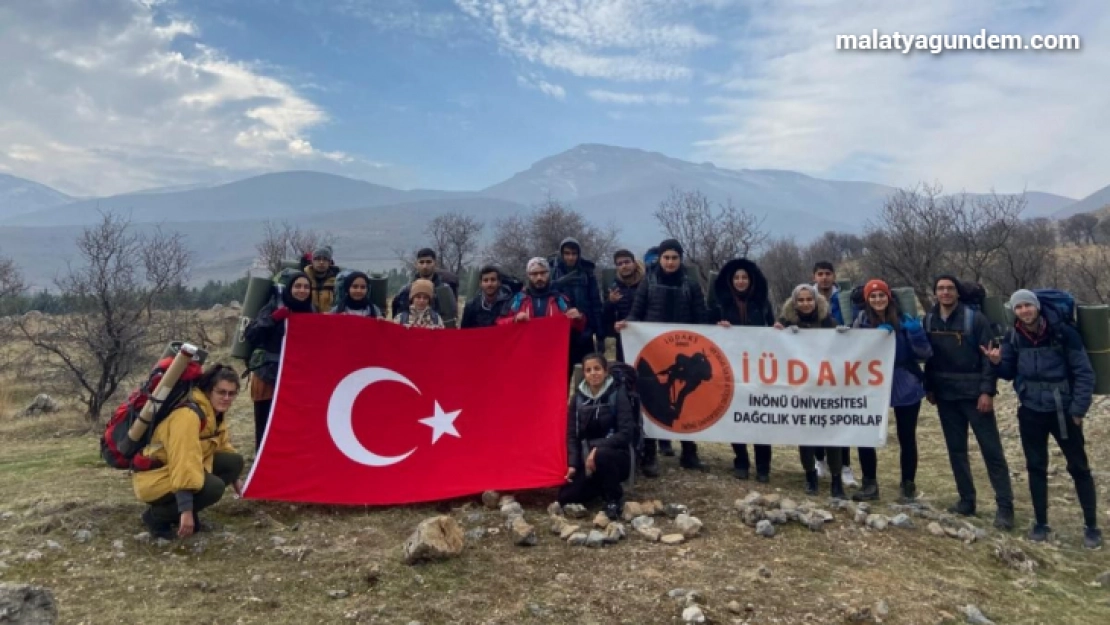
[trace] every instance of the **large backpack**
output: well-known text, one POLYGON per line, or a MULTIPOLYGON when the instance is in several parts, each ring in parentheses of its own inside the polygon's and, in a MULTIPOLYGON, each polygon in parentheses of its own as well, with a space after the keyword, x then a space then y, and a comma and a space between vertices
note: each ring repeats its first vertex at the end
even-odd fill
MULTIPOLYGON (((634 367, 626 363, 619 362, 610 364, 608 372, 613 379, 615 384, 624 389, 630 401, 635 422, 632 445, 635 454, 639 454, 642 450, 644 436, 643 431, 642 406, 637 386, 637 374, 634 367)), ((613 407, 615 415, 615 404, 613 407)), ((614 393, 614 401, 616 396, 614 393)))
POLYGON ((149 444, 154 431, 176 408, 185 405, 196 413, 200 421, 200 428, 204 426, 205 415, 199 406, 189 400, 195 382, 202 374, 202 366, 197 362, 190 362, 166 399, 155 409, 143 436, 139 441, 132 441, 128 434, 131 427, 140 416, 142 411, 167 370, 174 360, 170 356, 159 361, 144 384, 129 395, 127 399, 117 407, 106 426, 100 442, 102 459, 112 468, 143 471, 159 468, 162 464, 138 453, 149 444))

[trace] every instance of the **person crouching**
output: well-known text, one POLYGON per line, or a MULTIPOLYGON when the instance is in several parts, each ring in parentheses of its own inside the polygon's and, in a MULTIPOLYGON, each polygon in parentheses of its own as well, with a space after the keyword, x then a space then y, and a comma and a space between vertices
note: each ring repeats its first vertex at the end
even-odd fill
POLYGON ((586 504, 600 495, 605 502, 604 513, 615 521, 621 513, 623 493, 622 482, 628 479, 631 469, 631 445, 636 424, 631 401, 624 389, 608 374, 608 363, 604 355, 595 353, 585 356, 582 362, 584 377, 568 406, 567 432, 568 460, 567 482, 558 493, 559 505, 586 504))
POLYGON ((133 474, 133 488, 138 499, 150 505, 140 518, 154 538, 172 539, 172 525, 178 525, 177 536, 184 538, 204 529, 197 514, 218 502, 229 485, 240 493, 242 487, 239 478, 244 466, 244 459, 230 444, 226 414, 240 390, 239 375, 232 367, 216 364, 206 371, 183 403, 176 408, 155 428, 149 445, 139 453, 163 465, 158 468, 133 474))

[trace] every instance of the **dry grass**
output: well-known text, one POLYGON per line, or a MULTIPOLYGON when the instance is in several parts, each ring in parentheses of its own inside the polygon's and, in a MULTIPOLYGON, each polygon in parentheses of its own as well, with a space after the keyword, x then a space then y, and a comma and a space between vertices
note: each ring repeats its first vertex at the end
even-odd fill
MULTIPOLYGON (((972 602, 998 623, 1110 623, 1110 589, 1091 585, 1097 574, 1110 568, 1105 552, 1083 552, 1079 510, 1060 456, 1054 456, 1051 482, 1052 520, 1060 540, 1048 546, 1032 546, 1020 538, 1031 515, 1010 397, 1000 400, 1022 531, 970 545, 931 536, 922 529, 875 532, 859 528, 842 512, 823 534, 788 525, 774 539, 760 539, 731 512, 733 502, 757 485, 735 481, 729 474, 731 451, 724 445, 703 445, 711 474, 690 474, 666 458, 661 479, 638 482, 630 498, 685 503, 705 524, 705 534, 678 548, 648 543, 636 537, 600 551, 569 547, 545 531, 544 510, 553 492, 518 493, 529 517, 542 531, 538 547, 514 547, 503 532, 468 546, 461 559, 413 568, 400 563, 401 543, 419 521, 438 512, 452 514, 468 527, 467 514, 480 511, 484 528, 500 527, 499 514, 481 510, 476 498, 435 504, 377 509, 304 506, 226 499, 205 515, 224 529, 161 548, 136 542, 142 506, 133 498, 127 474, 106 468, 99 458, 95 435, 81 430, 72 412, 38 420, 0 419, 0 517, 0 562, 0 580, 38 583, 54 588, 64 623, 379 623, 679 623, 682 605, 665 594, 674 587, 696 590, 712 623, 843 623, 852 609, 869 608, 884 599, 891 608, 885 623, 964 622, 958 607, 972 602), (993 555, 995 544, 1017 545, 1040 564, 1032 576, 1008 568, 993 555), (311 548, 302 562, 279 554, 273 546, 283 539, 285 546, 311 548), (753 608, 737 616, 726 611, 730 600, 753 608), (74 531, 91 530, 92 541, 78 544, 74 531), (347 598, 331 599, 330 590, 347 590, 347 598), (25 555, 37 549, 44 557, 29 562, 25 555), (768 579, 756 574, 761 564, 772 571, 768 579), (570 574, 570 582, 555 581, 558 573, 570 574)), ((926 407, 921 419, 919 484, 928 501, 943 507, 956 497, 935 413, 926 407)), ((1090 450, 1105 503, 1110 464, 1106 405, 1089 422, 1090 450)), ((777 448, 770 490, 804 501, 796 450, 777 448)), ((242 397, 232 411, 233 440, 249 454, 252 438, 249 399, 242 397)), ((897 480, 897 445, 879 453, 883 504, 894 501, 897 480)), ((982 516, 975 522, 987 528, 994 507, 981 461, 975 468, 982 516)), ((31 386, 5 384, 4 391, 14 409, 35 393, 31 386)))

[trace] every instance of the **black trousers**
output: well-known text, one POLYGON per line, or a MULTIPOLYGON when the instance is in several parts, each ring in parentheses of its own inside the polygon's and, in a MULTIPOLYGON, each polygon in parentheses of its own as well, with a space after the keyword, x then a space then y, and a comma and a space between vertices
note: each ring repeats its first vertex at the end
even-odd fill
MULTIPOLYGON (((840 452, 842 467, 850 467, 850 447, 844 447, 842 448, 837 448, 840 452)), ((823 447, 814 447, 815 460, 824 461, 826 460, 826 453, 829 448, 823 447)))
POLYGON ((960 500, 974 504, 976 500, 976 491, 971 471, 968 450, 968 433, 969 425, 977 440, 999 508, 1013 508, 1012 487, 1007 463, 1001 441, 995 413, 979 413, 976 399, 958 400, 938 400, 937 408, 960 500))
POLYGON ((1085 448, 1085 440, 1082 426, 1078 425, 1069 417, 1066 423, 1067 438, 1062 440, 1058 418, 1055 412, 1037 412, 1021 407, 1018 411, 1019 430, 1027 467, 1030 491, 1037 524, 1047 524, 1048 493, 1047 472, 1049 461, 1048 440, 1050 435, 1055 439, 1065 458, 1068 471, 1074 482, 1077 496, 1083 512, 1085 524, 1092 528, 1097 527, 1097 500, 1095 484, 1091 473, 1085 448))
MULTIPOLYGON (((915 482, 919 458, 916 434, 921 403, 917 401, 914 405, 894 407, 896 433, 900 449, 901 482, 915 482)), ((877 450, 873 448, 864 448, 860 447, 858 452, 863 478, 870 480, 877 479, 877 450)))
POLYGON ((558 492, 558 502, 562 505, 573 504, 586 504, 600 496, 607 503, 618 503, 622 501, 623 495, 622 482, 628 479, 631 468, 631 458, 629 449, 597 448, 595 460, 596 471, 587 478, 584 466, 576 467, 576 472, 571 482, 563 485, 558 492))
POLYGON ((831 475, 839 478, 841 474, 842 468, 841 450, 846 448, 831 447, 827 448, 821 447, 809 447, 803 446, 799 448, 800 459, 804 471, 808 473, 815 471, 815 464, 816 454, 819 450, 825 453, 831 475))
POLYGON ((273 404, 273 400, 255 401, 253 406, 254 412, 255 438, 256 445, 255 450, 256 456, 261 446, 263 437, 267 427, 269 415, 273 404))
MULTIPOLYGON (((754 451, 756 470, 757 474, 765 475, 770 473, 770 466, 772 458, 772 447, 769 445, 753 445, 754 451)), ((745 470, 750 470, 750 463, 747 451, 747 445, 742 443, 733 443, 732 446, 735 456, 734 461, 734 468, 745 470)))
MULTIPOLYGON (((659 444, 669 442, 664 440, 645 438, 643 441, 643 457, 645 462, 649 461, 656 458, 659 444)), ((697 447, 696 443, 689 441, 681 441, 681 457, 697 457, 697 447)))
MULTIPOLYGON (((200 490, 194 492, 193 507, 193 512, 198 513, 204 509, 218 502, 222 497, 226 488, 238 479, 243 469, 244 463, 243 457, 237 453, 223 452, 215 452, 213 460, 213 473, 205 473, 204 484, 200 490)), ((181 515, 178 509, 175 493, 170 493, 150 503, 152 516, 158 523, 176 523, 181 515)))

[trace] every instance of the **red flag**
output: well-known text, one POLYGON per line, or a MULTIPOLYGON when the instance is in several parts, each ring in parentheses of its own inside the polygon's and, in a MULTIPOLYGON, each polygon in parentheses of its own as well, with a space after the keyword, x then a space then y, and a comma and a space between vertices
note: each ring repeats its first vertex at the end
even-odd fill
POLYGON ((559 317, 494 328, 462 330, 406 329, 392 323, 352 315, 294 315, 289 319, 275 398, 268 428, 243 494, 250 498, 319 503, 365 505, 395 504, 451 498, 490 490, 513 490, 553 486, 563 482, 567 460, 565 436, 569 321, 559 317))

